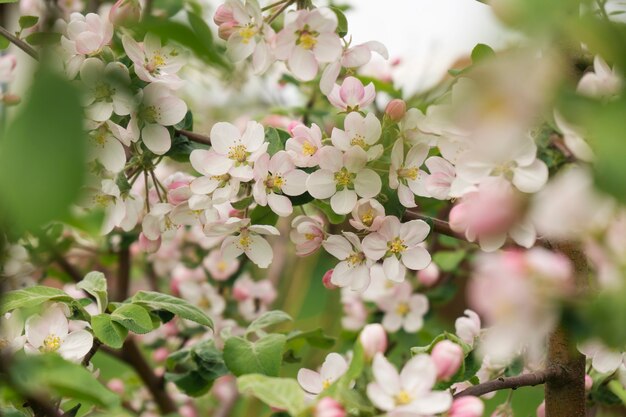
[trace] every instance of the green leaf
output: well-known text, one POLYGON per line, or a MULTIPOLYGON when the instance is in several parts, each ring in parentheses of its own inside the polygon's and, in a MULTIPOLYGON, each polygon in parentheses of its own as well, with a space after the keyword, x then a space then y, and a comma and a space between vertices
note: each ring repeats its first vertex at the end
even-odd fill
POLYGON ((38 46, 51 45, 58 44, 61 38, 61 34, 53 32, 34 32, 25 37, 25 41, 29 43, 30 45, 34 46, 38 46))
POLYGON ((131 301, 133 303, 155 311, 164 310, 176 315, 184 319, 190 320, 202 325, 213 328, 213 322, 205 313, 195 306, 182 299, 165 294, 149 291, 140 291, 135 294, 131 301))
POLYGON ((9 292, 3 295, 0 304, 0 315, 5 314, 6 312, 25 307, 34 307, 48 301, 72 302, 73 298, 63 291, 55 288, 43 286, 34 286, 23 289, 9 292))
POLYGON ((295 416, 303 412, 306 408, 305 397, 304 392, 296 381, 292 379, 282 378, 276 378, 255 374, 241 376, 237 380, 238 388, 240 392, 254 396, 269 406, 280 409, 285 409, 290 415, 295 416))
POLYGON ((278 220, 278 215, 271 210, 268 206, 256 206, 250 213, 251 224, 256 225, 275 225, 278 220))
POLYGON ((288 314, 280 310, 276 310, 272 311, 269 311, 263 314, 252 322, 248 327, 246 331, 246 335, 247 334, 254 332, 276 324, 288 321, 293 321, 292 317, 288 314))
POLYGON ((0 218, 10 219, 10 225, 16 229, 34 229, 44 223, 62 216, 78 195, 84 176, 85 145, 87 140, 83 127, 83 109, 80 96, 74 85, 61 75, 42 70, 36 76, 28 97, 8 128, 0 144, 0 218))
POLYGON ((119 406, 120 402, 118 395, 110 391, 97 381, 94 375, 79 364, 68 362, 55 353, 20 357, 14 357, 14 362, 10 369, 13 379, 22 391, 36 395, 48 392, 54 397, 69 397, 75 400, 87 402, 108 409, 114 409, 119 406))
POLYGON ((107 281, 103 273, 96 271, 91 271, 76 286, 76 287, 85 291, 91 295, 96 299, 98 306, 99 312, 105 312, 108 305, 107 286, 107 281))
POLYGON ((21 411, 18 410, 12 407, 8 408, 0 408, 0 416, 7 417, 27 417, 27 415, 21 411))
POLYGON ((21 29, 25 29, 30 28, 36 25, 40 17, 36 16, 21 16, 19 19, 19 25, 21 29))
POLYGON ((365 362, 365 356, 363 347, 359 340, 354 345, 353 355, 347 370, 336 382, 332 384, 322 392, 322 396, 326 394, 336 398, 350 388, 353 382, 360 377, 363 371, 365 362))
POLYGON ((328 202, 321 200, 315 200, 311 203, 320 210, 331 224, 340 224, 344 222, 346 217, 345 215, 340 215, 334 212, 328 202))
POLYGON ((491 47, 485 44, 479 43, 472 49, 471 55, 472 63, 475 64, 495 55, 495 53, 491 47))
POLYGON ((95 336, 104 344, 113 348, 117 349, 121 348, 128 334, 128 330, 119 324, 112 321, 111 316, 106 314, 92 315, 91 322, 91 326, 95 336))
POLYGON ((292 349, 297 351, 306 344, 310 345, 310 346, 322 349, 329 349, 335 344, 335 338, 329 336, 324 333, 323 329, 319 328, 317 329, 304 332, 297 330, 287 335, 287 340, 286 349, 292 349))
POLYGON ((202 17, 195 13, 188 11, 187 13, 189 22, 199 41, 203 45, 210 60, 218 64, 223 67, 228 67, 227 63, 217 49, 213 38, 213 34, 206 22, 202 17))
POLYGON ((332 6, 330 7, 337 17, 338 23, 336 31, 339 36, 342 37, 346 36, 346 35, 348 31, 348 22, 346 17, 342 10, 336 7, 332 6))
POLYGON ((465 258, 466 252, 465 250, 457 250, 453 251, 440 251, 436 252, 433 256, 433 260, 438 267, 442 270, 446 272, 454 272, 458 267, 462 260, 465 258))
POLYGON ((237 210, 243 210, 248 207, 252 204, 254 200, 252 196, 248 196, 246 197, 233 203, 231 203, 232 207, 236 209, 237 210))
POLYGON ((265 132, 265 138, 268 143, 269 141, 267 152, 272 156, 281 150, 284 150, 286 141, 291 137, 288 132, 283 130, 272 127, 268 127, 265 132))
POLYGON ((136 304, 123 304, 111 313, 111 318, 114 322, 118 323, 127 329, 138 334, 144 334, 153 330, 153 326, 152 321, 148 312, 144 307, 136 304))
POLYGON ((277 376, 281 365, 283 348, 286 341, 286 336, 279 334, 270 334, 252 342, 242 337, 231 337, 226 340, 224 347, 224 358, 226 365, 231 372, 237 376, 245 374, 258 373, 270 376, 277 376))
MULTIPOLYGON (((2 36, 0 36, 0 50, 4 50, 8 48, 10 45, 10 43, 8 39, 2 36)), ((1 4, 1 0, 0 2, 1 4)))
POLYGON ((165 376, 167 380, 173 382, 184 392, 188 395, 195 396, 203 395, 212 387, 213 381, 223 375, 228 374, 228 370, 225 365, 221 351, 216 348, 213 340, 200 342, 190 347, 174 353, 168 357, 166 364, 169 371, 165 376))

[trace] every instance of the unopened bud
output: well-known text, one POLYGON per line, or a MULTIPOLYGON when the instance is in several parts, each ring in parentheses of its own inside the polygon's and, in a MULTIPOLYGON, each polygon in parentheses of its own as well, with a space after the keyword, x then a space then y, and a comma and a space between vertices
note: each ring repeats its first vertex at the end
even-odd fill
POLYGON ((235 31, 236 22, 226 22, 219 25, 218 30, 218 35, 221 39, 226 40, 228 40, 235 31))
POLYGON ((121 379, 117 378, 113 378, 107 383, 107 387, 112 391, 120 395, 124 394, 125 385, 123 381, 121 379))
POLYGON ((345 410, 342 405, 331 397, 323 397, 318 403, 315 408, 314 417, 344 417, 347 415, 345 410))
POLYGON ((130 26, 138 23, 141 17, 141 6, 138 0, 118 0, 111 8, 109 14, 109 21, 116 26, 130 26))
POLYGON ((391 120, 396 122, 402 119, 406 112, 406 104, 403 100, 399 99, 392 99, 388 104, 386 108, 385 113, 391 120))
POLYGON ((440 275, 440 270, 434 262, 432 262, 424 269, 418 271, 417 276, 418 281, 423 285, 427 287, 431 287, 437 283, 439 279, 440 275))
POLYGON ((213 19, 215 24, 219 26, 224 23, 234 21, 234 18, 232 10, 224 4, 221 4, 216 10, 213 19))
POLYGON ((359 337, 360 342, 363 347, 366 358, 373 359, 376 353, 384 353, 387 348, 387 335, 382 325, 376 323, 374 324, 369 324, 364 327, 359 337))
POLYGON ((464 356, 462 348, 459 345, 448 340, 443 340, 435 345, 431 353, 431 356, 437 369, 437 375, 440 380, 448 380, 460 369, 464 356))
POLYGON ((331 282, 332 276, 334 269, 329 269, 324 275, 322 279, 322 280, 324 287, 330 290, 336 289, 337 287, 331 282))
POLYGON ((466 397, 461 397, 455 400, 454 401, 448 413, 448 417, 482 417, 484 412, 484 405, 482 401, 478 398, 473 396, 464 396, 466 397))

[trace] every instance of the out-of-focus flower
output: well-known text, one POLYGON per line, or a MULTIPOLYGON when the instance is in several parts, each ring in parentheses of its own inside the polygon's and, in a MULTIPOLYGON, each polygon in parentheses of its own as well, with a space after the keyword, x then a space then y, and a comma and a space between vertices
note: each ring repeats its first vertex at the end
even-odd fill
POLYGON ((341 294, 341 299, 344 315, 341 320, 342 326, 345 329, 353 331, 357 331, 365 326, 368 314, 367 310, 359 294, 347 288, 343 288, 341 294))
POLYGON ((459 345, 448 340, 444 340, 437 343, 433 348, 431 352, 431 357, 437 369, 437 377, 441 380, 448 380, 459 370, 464 359, 463 349, 459 345))
POLYGON ((442 200, 453 198, 457 198, 461 196, 472 189, 472 185, 456 175, 456 168, 450 162, 443 158, 436 156, 431 156, 424 163, 427 167, 429 172, 425 180, 425 187, 427 194, 431 197, 442 200))
POLYGON ((383 326, 377 323, 369 324, 364 327, 359 336, 359 340, 364 349, 365 357, 371 360, 378 353, 384 353, 387 348, 387 335, 383 326))
POLYGON ((312 217, 301 215, 294 218, 291 224, 290 239, 296 246, 296 254, 299 256, 308 256, 317 250, 322 244, 325 235, 323 223, 322 219, 317 217, 312 217))
POLYGON ((376 407, 392 415, 398 414, 404 416, 416 417, 429 416, 447 411, 452 403, 452 395, 448 392, 431 391, 436 381, 437 371, 432 359, 427 355, 418 355, 412 358, 404 367, 399 374, 393 365, 380 353, 375 356, 372 369, 374 374, 375 381, 367 385, 367 395, 376 407))
POLYGON ((125 390, 125 386, 124 381, 118 378, 113 378, 107 382, 107 387, 112 391, 118 394, 119 395, 123 395, 125 390))
POLYGON ((182 298, 186 300, 211 316, 211 317, 220 315, 224 312, 226 305, 224 298, 220 295, 216 289, 207 282, 197 282, 190 280, 181 282, 178 286, 178 290, 182 298))
POLYGON ((326 271, 323 276, 322 278, 322 282, 325 288, 331 290, 339 288, 332 283, 332 275, 334 271, 334 269, 329 269, 331 270, 326 271))
POLYGON ((316 77, 318 70, 318 63, 323 63, 336 61, 340 57, 342 50, 340 38, 335 32, 337 25, 337 16, 328 8, 318 8, 311 10, 300 10, 292 12, 286 14, 284 28, 276 35, 274 55, 281 60, 286 60, 288 67, 295 77, 302 81, 309 81, 316 77))
POLYGON ((24 347, 26 352, 30 354, 45 352, 56 352, 64 358, 70 361, 79 362, 90 350, 93 344, 93 337, 91 333, 86 330, 79 330, 69 333, 69 323, 62 308, 54 304, 46 310, 43 315, 34 315, 28 318, 25 325, 25 331, 27 342, 24 347))
POLYGON ((313 395, 317 395, 336 381, 348 370, 348 364, 342 356, 334 352, 327 355, 325 360, 318 372, 305 368, 301 368, 298 372, 297 379, 302 388, 307 392, 313 395))
POLYGON ((448 412, 448 417, 482 417, 484 412, 484 403, 479 398, 472 396, 464 396, 454 400, 448 412))
POLYGON ((238 310, 246 320, 252 321, 267 311, 269 306, 273 303, 277 295, 275 288, 269 280, 253 281, 249 274, 242 274, 236 281, 233 287, 233 296, 239 303, 238 310))
POLYGON ((109 21, 117 26, 131 26, 139 22, 141 15, 141 3, 137 0, 117 0, 111 8, 109 12, 109 21))
POLYGON ((12 353, 22 349, 26 341, 26 337, 23 333, 24 329, 24 322, 17 312, 11 312, 5 313, 4 316, 0 316, 0 353, 4 354, 7 352, 12 353))
POLYGON ((595 97, 610 97, 618 93, 621 89, 623 81, 618 72, 615 68, 612 69, 598 54, 594 58, 594 70, 586 73, 583 76, 580 80, 577 87, 577 91, 585 95, 595 97))
POLYGON ((575 127, 571 126, 556 110, 554 114, 555 121, 558 128, 562 133, 564 142, 567 147, 575 157, 583 161, 590 162, 594 159, 594 155, 593 151, 587 142, 575 127))
POLYGON ((383 154, 383 145, 377 143, 381 136, 382 128, 379 121, 373 113, 369 113, 364 118, 359 112, 352 112, 345 117, 344 124, 344 130, 333 128, 331 138, 333 145, 344 152, 355 146, 362 148, 367 154, 368 162, 377 159, 383 154))
POLYGON ((211 277, 217 281, 224 281, 231 277, 238 269, 240 264, 239 259, 234 259, 229 261, 225 260, 220 250, 214 249, 203 259, 203 265, 211 275, 211 277))
POLYGON ((455 322, 455 327, 456 335, 464 342, 472 346, 474 345, 475 341, 480 335, 481 325, 481 321, 479 316, 473 310, 466 309, 464 312, 464 316, 457 318, 455 322))
POLYGON ((598 341, 590 341, 579 346, 579 350, 586 356, 591 359, 591 362, 593 369, 600 373, 607 374, 611 374, 618 370, 622 365, 626 365, 626 355, 622 352, 611 349, 607 347, 598 341))
POLYGON ((314 412, 314 417, 345 417, 347 414, 345 410, 340 403, 330 397, 324 397, 319 401, 315 407, 314 412))
POLYGON ((426 268, 421 270, 417 272, 417 279, 419 283, 427 287, 430 287, 436 284, 439 280, 441 273, 439 267, 432 261, 426 268))
POLYGON ((0 56, 0 83, 7 83, 12 81, 14 76, 14 72, 17 62, 15 55, 11 54, 7 54, 0 56))
POLYGON ((376 303, 384 313, 382 324, 385 329, 390 332, 396 332, 402 328, 408 333, 414 333, 423 327, 423 317, 428 312, 429 304, 427 297, 422 294, 412 293, 411 284, 404 282, 395 286, 390 294, 379 299, 376 303))
POLYGON ((335 84, 331 92, 328 96, 328 99, 332 105, 346 112, 358 112, 372 103, 375 98, 376 94, 374 85, 371 82, 366 86, 357 78, 350 76, 345 78, 341 86, 335 84))
POLYGON ((113 26, 109 21, 94 13, 88 13, 86 16, 79 13, 72 13, 67 28, 67 39, 73 43, 78 54, 89 55, 97 54, 102 48, 110 43, 113 33, 113 26))
POLYGON ((95 121, 102 122, 108 120, 113 113, 122 116, 129 115, 133 109, 134 105, 134 99, 130 92, 130 78, 127 67, 119 62, 113 62, 106 64, 98 58, 87 58, 81 66, 80 73, 81 80, 87 89, 85 97, 86 113, 87 117, 95 121))

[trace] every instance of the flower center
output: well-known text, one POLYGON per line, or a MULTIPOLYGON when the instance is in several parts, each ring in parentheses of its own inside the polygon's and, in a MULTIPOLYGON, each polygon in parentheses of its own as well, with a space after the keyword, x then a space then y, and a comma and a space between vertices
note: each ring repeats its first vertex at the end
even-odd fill
POLYGON ((306 239, 310 241, 310 240, 314 240, 317 236, 316 234, 312 233, 306 233, 305 236, 306 239))
POLYGON ((339 171, 334 174, 334 178, 337 185, 340 186, 344 187, 351 186, 354 178, 355 178, 355 175, 351 173, 344 167, 339 171))
POLYGON ((322 385, 323 389, 327 389, 332 383, 329 379, 325 379, 322 381, 322 385))
POLYGON ((317 43, 317 38, 319 35, 319 33, 315 31, 311 31, 306 24, 302 30, 296 32, 298 38, 296 44, 307 50, 313 49, 317 43))
POLYGON ((359 146, 365 150, 366 150, 370 147, 369 146, 365 141, 364 137, 358 134, 356 134, 351 140, 350 144, 353 146, 359 146))
POLYGON ((275 175, 268 175, 266 181, 265 180, 265 185, 268 190, 274 189, 277 191, 279 191, 285 183, 284 179, 281 175, 277 174, 273 174, 275 175))
POLYGON ((244 44, 248 44, 253 37, 255 36, 258 31, 257 27, 251 26, 246 26, 239 29, 238 34, 241 36, 242 40, 241 42, 244 44))
POLYGON ((155 123, 159 114, 159 112, 155 106, 151 106, 144 108, 141 113, 141 118, 147 122, 150 123, 155 123))
POLYGON ((230 147, 228 154, 228 158, 237 162, 242 163, 246 161, 248 154, 246 146, 242 144, 240 144, 230 147))
POLYGON ((95 205, 104 208, 108 206, 114 199, 114 197, 109 195, 103 194, 100 193, 93 196, 92 200, 94 204, 95 205))
POLYGON ((506 163, 505 163, 498 166, 493 169, 492 174, 492 175, 497 176, 502 176, 506 178, 507 180, 511 181, 513 178, 513 170, 515 167, 515 162, 511 161, 506 163))
POLYGON ((396 307, 396 313, 401 316, 404 316, 408 314, 410 310, 409 305, 405 302, 400 302, 396 307))
POLYGON ((252 242, 252 241, 249 235, 247 234, 242 234, 239 239, 238 244, 239 247, 244 250, 248 250, 252 242))
POLYGON ((61 338, 57 336, 54 334, 50 334, 44 339, 43 344, 40 348, 40 351, 48 353, 49 352, 53 352, 57 351, 60 347, 62 342, 61 343, 61 338))
POLYGON ((166 64, 166 59, 164 55, 159 51, 158 51, 153 55, 150 67, 152 68, 151 72, 166 64))
POLYGON ((399 237, 395 237, 392 241, 388 242, 388 249, 390 253, 395 254, 399 254, 406 250, 407 246, 405 245, 403 239, 402 241, 399 237))
POLYGON ((217 269, 221 272, 225 272, 228 266, 226 262, 222 260, 217 263, 217 269))
POLYGON ((361 220, 364 225, 368 226, 368 227, 372 225, 374 218, 375 217, 373 211, 370 209, 365 213, 361 215, 361 220))
POLYGON ((397 173, 400 178, 407 178, 412 180, 416 180, 417 179, 419 175, 419 171, 417 167, 413 167, 409 168, 401 168, 397 170, 397 173))
POLYGON ((203 295, 198 301, 198 307, 202 309, 208 309, 211 307, 211 303, 209 299, 205 296, 203 295))
POLYGON ((412 400, 411 395, 404 390, 402 390, 395 396, 395 400, 396 404, 400 405, 404 405, 409 404, 412 400))
POLYGON ((95 101, 103 101, 110 102, 112 101, 112 97, 115 93, 115 89, 109 85, 103 82, 98 82, 94 90, 95 101))
POLYGON ((365 258, 364 254, 361 252, 359 253, 353 252, 346 260, 349 264, 350 267, 354 267, 358 265, 362 264, 365 258))
POLYGON ((306 140, 302 146, 302 153, 306 156, 311 156, 317 152, 318 148, 307 141, 306 140))

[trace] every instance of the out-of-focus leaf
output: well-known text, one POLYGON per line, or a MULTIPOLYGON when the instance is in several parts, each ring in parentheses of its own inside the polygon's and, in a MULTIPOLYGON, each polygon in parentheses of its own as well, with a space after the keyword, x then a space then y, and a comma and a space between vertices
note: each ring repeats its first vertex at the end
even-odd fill
POLYGON ((239 391, 246 394, 252 395, 271 407, 287 410, 291 416, 298 416, 306 407, 304 391, 300 387, 298 383, 293 379, 283 378, 274 378, 263 375, 255 374, 241 376, 237 379, 237 383, 239 391))
POLYGON ((76 286, 77 288, 85 291, 95 298, 98 304, 99 311, 103 313, 106 309, 108 304, 107 289, 107 282, 103 273, 98 271, 91 271, 76 286))
POLYGON ((213 322, 208 316, 197 307, 182 299, 165 294, 149 291, 138 291, 131 300, 131 303, 146 307, 151 310, 164 310, 176 315, 184 319, 190 320, 202 325, 213 328, 213 322))
POLYGON ((4 294, 1 299, 0 306, 0 315, 5 314, 6 312, 25 307, 35 307, 45 302, 50 301, 70 302, 74 299, 63 291, 55 288, 43 286, 34 286, 18 290, 12 291, 4 294))
POLYGON ((1 36, 0 37, 0 50, 4 50, 8 48, 10 45, 10 44, 9 40, 1 36))
POLYGON ((248 340, 242 337, 231 337, 226 340, 224 347, 224 359, 227 366, 232 373, 237 376, 248 374, 262 374, 270 376, 277 376, 279 371, 282 360, 282 352, 287 338, 281 334, 269 334, 254 342, 248 340))
POLYGON ((37 24, 39 17, 35 16, 31 16, 25 15, 26 16, 21 16, 19 19, 19 25, 21 29, 25 29, 30 28, 37 24))
POLYGON ((228 369, 225 366, 221 351, 216 348, 213 341, 204 341, 170 355, 167 360, 167 366, 169 371, 165 375, 167 380, 173 382, 185 393, 192 396, 197 396, 202 395, 209 390, 217 378, 228 373, 228 369))
POLYGON ((485 44, 478 43, 473 49, 471 53, 471 59, 473 64, 475 64, 495 55, 495 53, 491 47, 485 44))
POLYGON ((246 333, 250 333, 254 332, 258 330, 264 329, 270 326, 288 321, 293 321, 292 317, 288 314, 280 310, 272 310, 274 311, 269 311, 263 314, 252 322, 247 328, 246 333))
POLYGON ((466 250, 457 250, 455 251, 442 251, 436 252, 433 256, 433 260, 438 267, 442 270, 447 272, 451 272, 455 271, 458 267, 460 263, 464 258, 466 254, 466 250))
POLYGON ((34 32, 25 37, 26 42, 34 46, 52 45, 56 44, 60 41, 61 37, 61 33, 47 32, 34 32))

